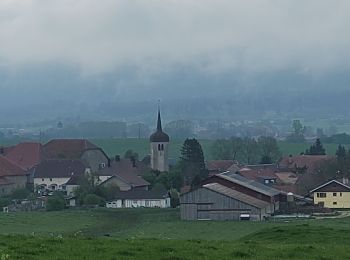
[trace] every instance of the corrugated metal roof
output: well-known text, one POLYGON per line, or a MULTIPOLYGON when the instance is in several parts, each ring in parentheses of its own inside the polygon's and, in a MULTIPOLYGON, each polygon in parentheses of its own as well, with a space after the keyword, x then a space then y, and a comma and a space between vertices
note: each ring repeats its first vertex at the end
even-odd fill
POLYGON ((256 191, 260 193, 264 194, 268 196, 273 196, 277 195, 281 193, 282 192, 266 185, 257 182, 253 180, 248 179, 238 174, 234 173, 228 171, 217 175, 218 176, 235 183, 248 188, 256 191))
POLYGON ((264 208, 270 205, 269 204, 269 203, 250 196, 229 188, 220 184, 216 183, 211 183, 203 186, 203 188, 205 188, 219 193, 232 198, 253 206, 259 208, 264 208))

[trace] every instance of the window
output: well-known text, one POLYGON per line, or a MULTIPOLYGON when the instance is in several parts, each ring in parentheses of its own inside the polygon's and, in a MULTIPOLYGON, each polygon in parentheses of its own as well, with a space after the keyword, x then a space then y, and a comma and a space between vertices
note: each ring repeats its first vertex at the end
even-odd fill
POLYGON ((317 193, 317 197, 322 198, 326 198, 326 193, 320 192, 322 193, 317 193))
POLYGON ((333 196, 337 196, 337 193, 333 193, 333 196))
POLYGON ((162 143, 161 145, 161 149, 163 152, 164 148, 164 145, 162 143))
POLYGON ((333 205, 337 205, 337 202, 333 202, 333 205))
POLYGON ((340 197, 342 197, 342 192, 340 192, 340 197))
POLYGON ((106 166, 106 164, 104 163, 100 163, 99 165, 99 169, 104 169, 106 166))
POLYGON ((44 178, 42 178, 42 181, 44 181, 44 178))
POLYGON ((52 181, 52 178, 50 178, 50 181, 52 181))

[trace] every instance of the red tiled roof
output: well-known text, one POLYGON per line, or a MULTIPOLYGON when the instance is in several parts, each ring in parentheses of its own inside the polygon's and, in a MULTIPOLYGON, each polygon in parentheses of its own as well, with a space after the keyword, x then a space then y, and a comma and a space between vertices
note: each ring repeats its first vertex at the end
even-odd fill
POLYGON ((42 146, 40 143, 27 142, 23 142, 25 143, 20 143, 12 148, 6 155, 7 158, 18 165, 25 169, 29 169, 38 164, 43 159, 43 155, 42 146))
POLYGON ((232 160, 211 160, 206 162, 206 166, 209 171, 213 170, 217 170, 219 169, 225 171, 235 162, 232 160))
POLYGON ((245 178, 257 181, 259 180, 259 178, 265 177, 270 178, 274 178, 278 179, 278 178, 275 173, 271 168, 263 169, 253 169, 245 168, 237 172, 245 178))
POLYGON ((85 150, 90 149, 94 149, 98 148, 98 147, 89 141, 85 139, 53 139, 44 145, 44 152, 48 159, 76 159, 80 158, 80 157, 85 150))
POLYGON ((18 165, 11 161, 5 157, 4 156, 0 156, 0 175, 1 177, 8 176, 19 176, 26 175, 26 174, 25 170, 18 165))
POLYGON ((334 157, 333 156, 323 155, 300 155, 296 156, 290 156, 283 158, 281 162, 279 164, 280 166, 285 167, 292 169, 296 166, 301 168, 306 166, 307 168, 307 172, 311 173, 312 172, 319 166, 319 164, 325 161, 334 159, 334 157))

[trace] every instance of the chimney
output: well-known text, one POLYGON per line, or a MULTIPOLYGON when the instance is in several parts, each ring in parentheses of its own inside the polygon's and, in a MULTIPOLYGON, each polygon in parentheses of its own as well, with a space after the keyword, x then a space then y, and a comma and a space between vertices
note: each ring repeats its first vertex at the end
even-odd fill
POLYGON ((342 178, 342 183, 346 185, 350 184, 349 183, 349 179, 345 177, 342 178))
POLYGON ((131 155, 130 160, 132 164, 132 167, 136 167, 136 160, 134 156, 132 156, 131 155))
POLYGON ((293 159, 292 155, 289 155, 288 162, 288 164, 292 164, 293 163, 293 159))

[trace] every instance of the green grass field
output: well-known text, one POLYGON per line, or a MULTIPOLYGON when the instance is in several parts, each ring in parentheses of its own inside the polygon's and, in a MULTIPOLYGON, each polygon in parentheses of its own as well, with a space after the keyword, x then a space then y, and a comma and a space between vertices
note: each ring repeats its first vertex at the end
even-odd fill
POLYGON ((0 214, 0 259, 129 259, 325 259, 347 259, 350 254, 350 219, 304 220, 297 220, 286 222, 237 222, 183 221, 179 220, 179 209, 125 209, 119 210, 97 209, 89 210, 69 210, 58 212, 33 212, 0 214))

